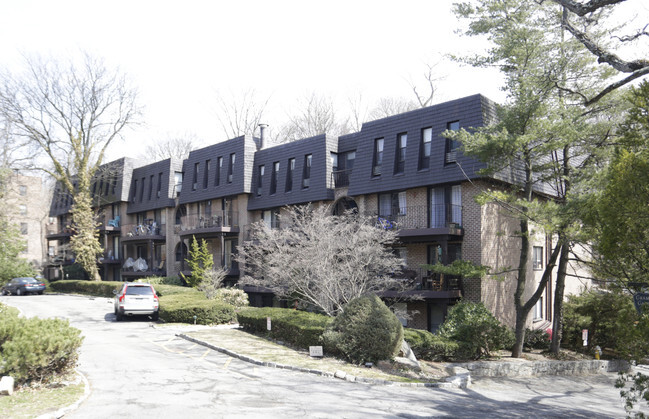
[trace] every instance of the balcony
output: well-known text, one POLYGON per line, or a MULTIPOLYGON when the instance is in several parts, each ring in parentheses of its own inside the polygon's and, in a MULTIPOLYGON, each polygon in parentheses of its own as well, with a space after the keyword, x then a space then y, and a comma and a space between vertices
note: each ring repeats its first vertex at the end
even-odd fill
POLYGON ((160 224, 153 220, 148 219, 140 224, 124 224, 121 230, 127 233, 122 238, 122 242, 146 241, 151 240, 165 240, 165 224, 160 224))
POLYGON ((353 170, 341 170, 337 171, 332 171, 332 183, 335 188, 349 187, 350 177, 353 170))
POLYGON ((60 227, 54 224, 48 224, 46 227, 46 240, 54 240, 58 239, 69 238, 73 233, 72 229, 68 226, 64 227, 60 227))
POLYGON ((121 225, 119 216, 115 217, 116 218, 99 217, 97 221, 100 224, 98 228, 101 232, 107 232, 105 233, 115 232, 117 233, 121 231, 121 225))
POLYGON ((119 254, 113 254, 112 250, 110 250, 106 252, 105 251, 103 255, 98 258, 98 262, 99 264, 110 265, 121 265, 122 260, 119 254))
POLYGON ((434 273, 418 268, 413 269, 405 267, 398 273, 394 274, 395 279, 406 281, 408 285, 406 291, 387 291, 382 294, 386 297, 403 297, 408 295, 429 298, 461 298, 464 293, 463 286, 463 282, 461 277, 434 273))
POLYGON ((166 262, 163 260, 146 261, 140 258, 133 260, 133 258, 128 258, 122 267, 121 272, 123 278, 132 278, 154 276, 166 276, 166 262))
POLYGON ((462 221, 462 206, 449 204, 440 204, 438 205, 403 207, 395 210, 396 215, 378 215, 374 213, 370 215, 377 217, 377 226, 390 230, 394 229, 398 231, 399 237, 404 238, 411 237, 411 238, 440 235, 463 236, 462 221))
POLYGON ((189 215, 181 217, 181 224, 175 226, 176 233, 182 236, 201 235, 208 235, 211 233, 232 233, 239 234, 238 213, 230 211, 218 211, 210 216, 189 215))

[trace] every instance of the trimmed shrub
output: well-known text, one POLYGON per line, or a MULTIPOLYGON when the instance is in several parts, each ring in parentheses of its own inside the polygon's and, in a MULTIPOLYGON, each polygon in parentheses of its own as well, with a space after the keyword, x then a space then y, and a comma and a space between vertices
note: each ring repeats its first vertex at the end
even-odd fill
POLYGON ((58 374, 63 374, 75 367, 78 357, 78 350, 83 340, 78 329, 70 327, 67 320, 55 319, 23 318, 12 315, 0 316, 0 353, 2 361, 0 365, 0 375, 11 375, 19 384, 34 380, 46 383, 58 374))
POLYGON ((454 306, 449 310, 447 318, 440 328, 438 335, 442 338, 458 342, 458 349, 455 355, 458 359, 479 359, 485 356, 490 356, 493 351, 511 347, 514 342, 514 333, 498 321, 482 303, 475 303, 463 301, 454 306))
POLYGON ((197 292, 195 293, 183 293, 167 295, 160 298, 159 317, 167 322, 188 323, 194 323, 194 316, 196 316, 196 324, 225 324, 233 322, 236 320, 235 308, 228 304, 214 300, 207 300, 203 294, 197 292))
POLYGON ((200 297, 204 294, 193 288, 182 286, 160 284, 158 285, 154 285, 154 288, 159 296, 166 296, 184 294, 191 295, 196 299, 205 299, 200 297))
POLYGON ((549 349, 550 343, 550 334, 546 330, 540 329, 527 329, 525 335, 524 346, 524 350, 528 351, 534 349, 549 349))
MULTIPOLYGON (((249 332, 286 342, 298 348, 306 349, 310 346, 323 344, 321 337, 327 327, 334 319, 325 315, 290 309, 266 307, 264 308, 246 308, 237 313, 239 325, 245 330, 249 332), (267 317, 271 317, 271 331, 267 330, 267 317)), ((332 349, 325 346, 324 350, 332 354, 332 349)))
POLYGON ((403 337, 403 328, 397 317, 376 295, 359 297, 350 301, 336 317, 331 325, 324 334, 324 340, 329 346, 334 347, 348 360, 353 363, 360 364, 367 362, 375 362, 393 358, 400 348, 403 337))
POLYGON ((61 280, 50 283, 50 289, 53 291, 67 293, 74 293, 105 297, 113 297, 114 295, 113 291, 121 289, 123 282, 103 281, 68 280, 61 280))
POLYGON ((146 279, 148 283, 155 285, 167 285, 184 286, 184 282, 179 277, 175 276, 167 277, 163 277, 153 276, 146 279))
POLYGON ((447 361, 451 360, 455 357, 459 347, 458 343, 441 337, 428 331, 416 329, 404 328, 404 338, 418 359, 433 361, 447 361))

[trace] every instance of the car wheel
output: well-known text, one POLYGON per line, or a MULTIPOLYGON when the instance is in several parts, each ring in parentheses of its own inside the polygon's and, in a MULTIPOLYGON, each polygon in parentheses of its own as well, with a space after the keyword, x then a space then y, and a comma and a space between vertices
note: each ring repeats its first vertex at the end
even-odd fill
POLYGON ((116 312, 115 314, 116 318, 116 321, 121 321, 123 320, 123 316, 120 312, 116 312))
POLYGON ((8 291, 3 289, 1 292, 2 295, 4 296, 9 294, 8 291))
POLYGON ((38 291, 39 296, 40 295, 43 295, 44 292, 42 291, 38 291))
POLYGON ((21 296, 24 295, 24 291, 20 288, 17 288, 16 290, 16 294, 17 296, 21 296))
POLYGON ((158 321, 159 319, 159 312, 154 312, 156 313, 153 313, 151 317, 153 321, 158 321))

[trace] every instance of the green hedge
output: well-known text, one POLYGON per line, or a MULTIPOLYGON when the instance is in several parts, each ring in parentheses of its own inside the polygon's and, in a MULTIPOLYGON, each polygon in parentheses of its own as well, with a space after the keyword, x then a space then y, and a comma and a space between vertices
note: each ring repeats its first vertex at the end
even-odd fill
POLYGON ((196 324, 225 324, 233 322, 236 320, 235 308, 228 304, 214 300, 207 300, 203 293, 186 293, 168 294, 160 298, 160 305, 159 314, 160 318, 168 322, 181 323, 194 323, 194 316, 196 316, 196 324))
POLYGON ((57 375, 68 372, 75 367, 78 357, 78 350, 83 340, 78 329, 69 326, 69 321, 60 319, 46 319, 17 317, 13 312, 0 307, 0 351, 0 375, 10 375, 20 384, 34 380, 42 382, 47 382, 57 375))
POLYGON ((121 289, 123 282, 103 281, 68 280, 61 280, 50 283, 50 289, 53 291, 67 293, 74 293, 97 296, 104 297, 113 297, 114 295, 113 291, 121 289))
MULTIPOLYGON (((325 330, 333 320, 330 316, 289 309, 266 307, 264 308, 246 308, 237 313, 237 318, 240 325, 244 330, 286 342, 300 348, 306 349, 310 346, 323 345, 321 338, 325 330), (271 331, 267 330, 267 317, 271 317, 271 331)), ((331 348, 323 348, 330 353, 335 351, 331 348)))
MULTIPOLYGON (((96 281, 74 280, 61 280, 50 283, 50 289, 53 291, 67 293, 74 293, 97 296, 104 297, 114 297, 113 291, 122 288, 123 282, 111 281, 96 281)), ((192 288, 181 286, 161 284, 153 284, 157 294, 162 296, 185 293, 199 295, 203 295, 197 290, 192 288)))
POLYGON ((459 347, 458 343, 441 337, 425 330, 404 328, 404 338, 418 359, 433 361, 448 361, 454 359, 459 347))

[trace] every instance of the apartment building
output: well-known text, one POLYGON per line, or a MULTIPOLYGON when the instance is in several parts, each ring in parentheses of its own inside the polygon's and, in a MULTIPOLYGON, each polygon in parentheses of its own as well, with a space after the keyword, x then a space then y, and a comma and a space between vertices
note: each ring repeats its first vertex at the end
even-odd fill
POLYGON ((43 237, 48 218, 48 209, 47 205, 49 198, 46 193, 41 177, 35 176, 29 176, 13 173, 7 179, 6 192, 4 197, 6 214, 19 229, 20 233, 26 244, 26 249, 19 255, 31 263, 37 270, 41 269, 44 262, 43 256, 47 251, 43 237))
MULTIPOLYGON (((232 257, 239 243, 246 239, 247 225, 263 219, 270 227, 280 227, 277 216, 283 207, 307 203, 331 205, 333 214, 352 209, 377 218, 377 227, 398 230, 399 243, 394 249, 404 260, 403 277, 414 282, 413 290, 405 294, 384 294, 385 299, 398 299, 398 310, 409 314, 402 320, 407 326, 435 331, 443 321, 449 307, 462 298, 482 302, 505 323, 514 325, 513 295, 515 287, 514 273, 503 274, 499 280, 449 277, 428 272, 421 266, 463 259, 489 266, 496 270, 517 265, 520 242, 516 237, 518 222, 493 204, 479 205, 474 198, 484 187, 496 188, 514 181, 515 172, 486 177, 479 173, 485 164, 461 154, 458 144, 441 136, 444 131, 483 126, 495 118, 495 104, 481 95, 475 95, 363 124, 359 132, 339 137, 323 135, 279 145, 269 145, 262 129, 261 139, 243 136, 195 150, 183 162, 169 160, 141 167, 120 159, 121 180, 114 180, 118 194, 107 194, 96 208, 109 219, 106 226, 100 227, 106 251, 102 262, 104 279, 130 279, 141 276, 190 274, 185 261, 192 237, 206 240, 216 266, 226 268, 228 286, 236 283, 241 271, 232 257), (120 217, 118 228, 114 226, 116 217, 120 217)), ((529 277, 539 280, 552 248, 552 239, 538 233, 534 238, 529 277)), ((539 327, 551 320, 552 295, 550 287, 535 309, 530 323, 539 327)), ((271 305, 274 297, 263 289, 245 287, 254 305, 271 305)), ((58 217, 60 229, 65 225, 69 204, 56 207, 56 193, 50 215, 58 217)), ((539 196, 552 197, 552 190, 538 189, 539 196)), ((65 243, 60 230, 57 235, 47 237, 65 243)), ((570 284, 567 292, 575 292, 580 284, 570 284)))

